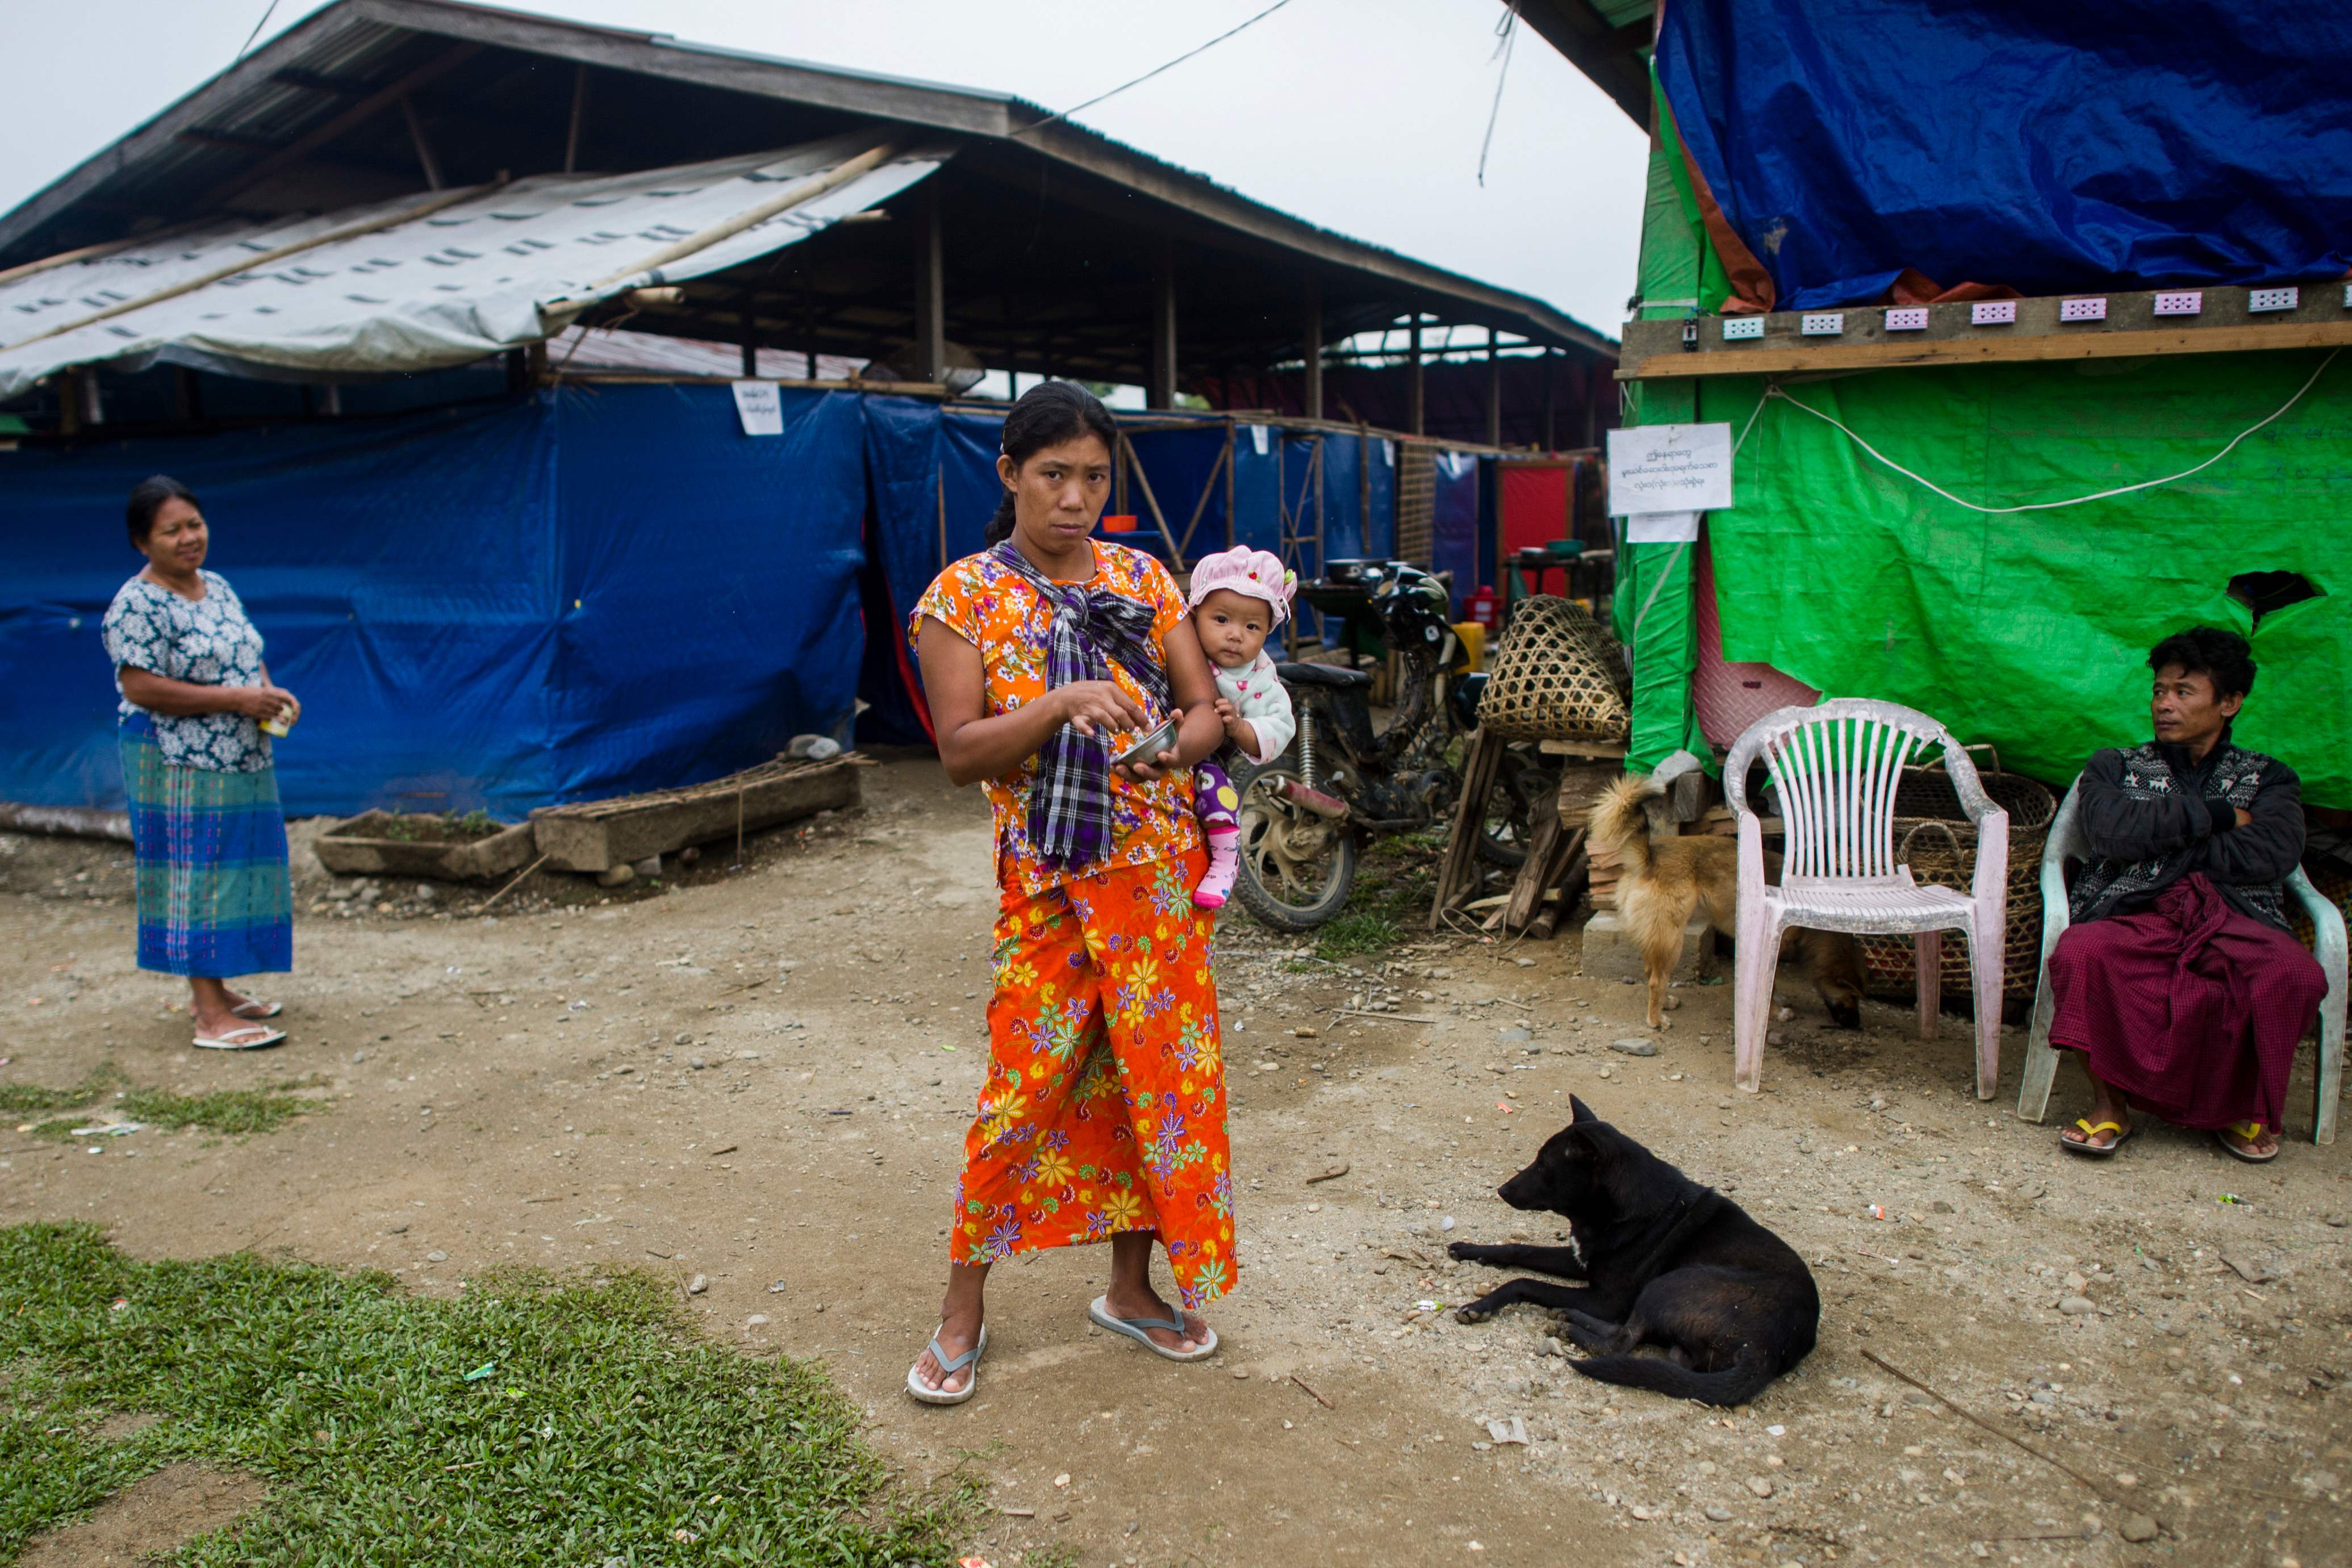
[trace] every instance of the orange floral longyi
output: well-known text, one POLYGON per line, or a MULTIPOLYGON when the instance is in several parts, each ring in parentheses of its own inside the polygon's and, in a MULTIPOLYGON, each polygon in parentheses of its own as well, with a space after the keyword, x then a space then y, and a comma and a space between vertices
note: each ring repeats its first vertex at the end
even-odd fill
POLYGON ((1139 865, 1116 867, 1031 894, 1007 890, 995 925, 995 990, 990 1005, 991 1061, 959 1185, 950 1257, 959 1264, 992 1262, 1028 1250, 1107 1239, 1122 1231, 1158 1231, 1185 1307, 1194 1310, 1231 1290, 1234 1277, 1233 1200, 1223 1062, 1211 961, 1213 921, 1190 902, 1204 858, 1199 850, 1139 865))

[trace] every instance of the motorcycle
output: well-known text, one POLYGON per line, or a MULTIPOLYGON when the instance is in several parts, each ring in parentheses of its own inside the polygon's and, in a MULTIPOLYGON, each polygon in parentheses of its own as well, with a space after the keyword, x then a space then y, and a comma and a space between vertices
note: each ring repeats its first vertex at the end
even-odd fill
MULTIPOLYGON (((1459 741, 1475 725, 1475 696, 1485 677, 1465 674, 1466 660, 1450 621, 1450 600, 1444 584, 1420 568, 1400 562, 1351 563, 1350 580, 1307 584, 1300 597, 1315 607, 1368 616, 1398 662, 1397 692, 1386 725, 1374 727, 1370 674, 1346 665, 1289 662, 1276 665, 1292 702, 1297 729, 1288 748, 1264 766, 1244 763, 1234 771, 1242 831, 1235 895, 1260 923, 1288 933, 1313 930, 1339 914, 1351 892, 1360 854, 1376 837, 1415 831, 1450 819, 1460 795, 1459 741)), ((1507 869, 1522 862, 1546 769, 1538 754, 1516 750, 1501 772, 1477 848, 1483 860, 1507 869)))

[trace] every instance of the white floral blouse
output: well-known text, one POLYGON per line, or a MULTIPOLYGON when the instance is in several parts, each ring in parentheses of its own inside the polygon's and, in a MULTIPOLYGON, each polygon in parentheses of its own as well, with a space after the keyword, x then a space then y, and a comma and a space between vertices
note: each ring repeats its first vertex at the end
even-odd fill
MULTIPOLYGON (((169 679, 200 685, 252 685, 262 684, 264 643, 225 577, 204 570, 205 598, 192 601, 142 577, 133 577, 118 591, 104 618, 101 636, 121 692, 121 668, 132 666, 169 679)), ((252 717, 233 712, 179 716, 150 714, 162 758, 166 765, 224 772, 257 771, 272 765, 269 742, 252 717)), ((118 709, 121 718, 146 712, 124 697, 118 709)))

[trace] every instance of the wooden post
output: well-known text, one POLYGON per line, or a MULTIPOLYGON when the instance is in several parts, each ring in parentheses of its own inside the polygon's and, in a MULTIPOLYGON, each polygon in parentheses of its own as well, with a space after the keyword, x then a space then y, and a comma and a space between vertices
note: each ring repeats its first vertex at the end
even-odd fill
POLYGON ((404 94, 398 101, 415 152, 430 190, 438 191, 444 188, 444 183, 438 164, 410 96, 404 94))
MULTIPOLYGON (((1235 544, 1235 521, 1234 507, 1237 425, 1229 417, 1225 423, 1224 509, 1225 528, 1225 547, 1229 549, 1235 544)), ((1286 621, 1296 620, 1295 615, 1286 617, 1286 621)))
POLYGON ((1441 928, 1446 912, 1476 884, 1475 845, 1484 825, 1486 806, 1507 743, 1499 737, 1482 728, 1474 734, 1465 760, 1463 789, 1441 862, 1429 921, 1431 930, 1441 928))
POLYGON ((1543 388, 1543 450, 1548 453, 1558 450, 1555 437, 1557 403, 1555 370, 1557 362, 1556 351, 1547 349, 1542 361, 1544 376, 1543 388))
POLYGON ((800 274, 801 282, 803 352, 805 362, 805 379, 812 381, 818 379, 818 348, 816 304, 813 280, 804 267, 800 274))
POLYGON ((1408 385, 1408 428, 1411 434, 1417 436, 1425 434, 1425 389, 1422 312, 1416 308, 1412 314, 1410 330, 1410 371, 1408 385))
POLYGON ((939 183, 937 176, 920 183, 916 191, 915 319, 913 364, 910 368, 917 381, 936 382, 943 378, 946 353, 941 226, 939 201, 939 183))
POLYGON ((79 435, 83 428, 84 380, 90 372, 86 366, 70 366, 58 372, 56 382, 59 404, 59 434, 68 437, 79 435))
POLYGON ((1173 409, 1176 405, 1177 385, 1177 319, 1172 245, 1162 240, 1153 282, 1149 378, 1145 390, 1147 408, 1173 409))
POLYGON ((755 298, 747 295, 740 315, 740 371, 742 379, 749 380, 757 377, 757 320, 755 298))
POLYGON ((1490 446, 1499 446, 1502 443, 1501 366, 1497 352, 1497 331, 1489 325, 1486 350, 1487 381, 1486 394, 1486 442, 1490 446))
POLYGON ((583 61, 576 65, 567 134, 563 172, 567 174, 576 172, 583 128, 589 80, 589 66, 583 61))
POLYGON ((1310 277, 1307 285, 1303 329, 1303 392, 1304 413, 1307 419, 1320 420, 1324 414, 1322 361, 1322 319, 1319 283, 1310 277))

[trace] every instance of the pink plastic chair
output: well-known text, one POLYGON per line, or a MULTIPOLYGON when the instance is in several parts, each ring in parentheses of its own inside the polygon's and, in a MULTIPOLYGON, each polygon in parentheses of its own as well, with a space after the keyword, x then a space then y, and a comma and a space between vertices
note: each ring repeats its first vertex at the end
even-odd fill
POLYGON ((1790 926, 1865 935, 1914 936, 1920 1038, 1934 1039, 1941 990, 1940 933, 1958 929, 1969 946, 1978 1041, 1978 1097, 1989 1101, 1997 1088, 2006 914, 2008 816, 1984 792, 1969 757, 1937 720, 1885 701, 1838 698, 1814 706, 1782 708, 1752 725, 1731 749, 1723 779, 1737 822, 1739 848, 1735 1082, 1743 1091, 1758 1092, 1781 936, 1790 926), (1901 769, 1927 746, 1936 746, 1979 840, 1971 893, 1915 883, 1906 864, 1896 864, 1893 829, 1901 769), (1786 845, 1780 885, 1766 883, 1762 827, 1744 799, 1749 768, 1764 761, 1785 822, 1786 845))

